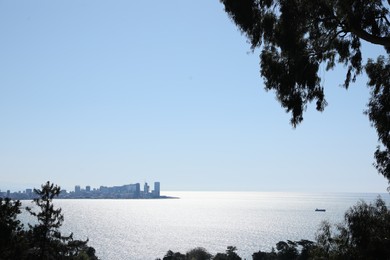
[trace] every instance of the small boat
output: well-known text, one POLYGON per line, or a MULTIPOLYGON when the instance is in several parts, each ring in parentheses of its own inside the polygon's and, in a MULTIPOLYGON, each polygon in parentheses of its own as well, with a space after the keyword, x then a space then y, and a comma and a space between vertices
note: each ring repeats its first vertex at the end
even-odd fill
POLYGON ((322 209, 316 208, 315 211, 318 212, 325 212, 326 210, 327 209, 322 209))

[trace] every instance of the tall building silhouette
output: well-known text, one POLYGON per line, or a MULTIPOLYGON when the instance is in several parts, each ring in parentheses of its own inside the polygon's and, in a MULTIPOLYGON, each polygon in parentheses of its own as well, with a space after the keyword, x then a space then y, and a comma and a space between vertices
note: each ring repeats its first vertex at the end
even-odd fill
POLYGON ((144 187, 144 196, 148 196, 149 192, 149 186, 147 182, 145 182, 144 187))
POLYGON ((160 197, 160 182, 154 182, 154 184, 153 197, 160 197))

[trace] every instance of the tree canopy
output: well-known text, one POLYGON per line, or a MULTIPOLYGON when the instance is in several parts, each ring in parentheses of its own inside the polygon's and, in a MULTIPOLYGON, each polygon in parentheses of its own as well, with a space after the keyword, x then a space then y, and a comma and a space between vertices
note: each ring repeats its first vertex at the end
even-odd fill
POLYGON ((327 104, 319 73, 320 65, 325 65, 327 70, 334 69, 337 64, 343 64, 346 68, 346 76, 342 83, 343 87, 348 88, 351 82, 355 82, 357 76, 365 71, 369 78, 368 86, 372 90, 366 113, 378 134, 379 144, 375 153, 375 167, 390 183, 390 40, 390 18, 389 13, 390 1, 382 0, 278 0, 219 0, 225 5, 225 10, 234 22, 249 40, 253 49, 261 46, 260 63, 260 72, 265 81, 265 90, 275 92, 278 100, 286 111, 291 114, 291 123, 295 128, 303 119, 303 114, 309 103, 315 102, 317 111, 323 111, 327 104), (365 62, 362 58, 361 41, 363 40, 384 49, 385 56, 380 56, 375 60, 369 59, 365 62))

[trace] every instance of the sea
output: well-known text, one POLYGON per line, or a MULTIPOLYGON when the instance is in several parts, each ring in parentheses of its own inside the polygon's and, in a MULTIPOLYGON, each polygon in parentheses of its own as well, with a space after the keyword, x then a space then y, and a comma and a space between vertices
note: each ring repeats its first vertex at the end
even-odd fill
MULTIPOLYGON (((89 245, 96 249, 96 255, 103 260, 120 260, 125 259, 144 260, 162 258, 170 250, 183 253, 196 247, 202 247, 212 254, 225 251, 228 246, 236 246, 238 255, 245 259, 252 259, 252 253, 260 251, 270 251, 279 241, 308 239, 313 240, 322 221, 328 221, 335 224, 343 222, 344 212, 361 200, 368 202, 374 201, 379 195, 390 205, 390 197, 388 193, 381 194, 367 193, 302 193, 280 192, 163 192, 163 195, 178 197, 180 199, 148 199, 122 200, 82 199, 54 200, 54 207, 61 208, 64 215, 64 221, 61 231, 65 235, 73 232, 76 239, 89 239, 89 245), (316 208, 326 209, 326 212, 316 212, 316 208)), ((22 222, 34 224, 34 220, 25 211, 21 216, 22 222)), ((23 201, 23 206, 32 206, 31 201, 23 201)))

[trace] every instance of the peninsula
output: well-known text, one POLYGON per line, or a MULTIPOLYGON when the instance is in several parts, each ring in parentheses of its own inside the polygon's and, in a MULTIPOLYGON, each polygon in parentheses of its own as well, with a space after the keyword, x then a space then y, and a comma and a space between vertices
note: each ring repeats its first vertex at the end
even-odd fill
MULTIPOLYGON (((145 182, 142 191, 140 183, 121 185, 123 186, 112 186, 114 187, 101 186, 98 188, 91 188, 91 186, 86 186, 85 189, 80 187, 80 185, 76 185, 73 191, 61 190, 60 194, 58 198, 61 199, 163 199, 178 198, 176 197, 164 196, 160 195, 160 182, 154 182, 154 189, 150 191, 150 186, 145 182)), ((32 199, 35 197, 34 189, 25 189, 27 190, 16 192, 11 192, 8 189, 7 192, 0 192, 0 197, 4 198, 7 197, 13 199, 23 200, 32 199)))

